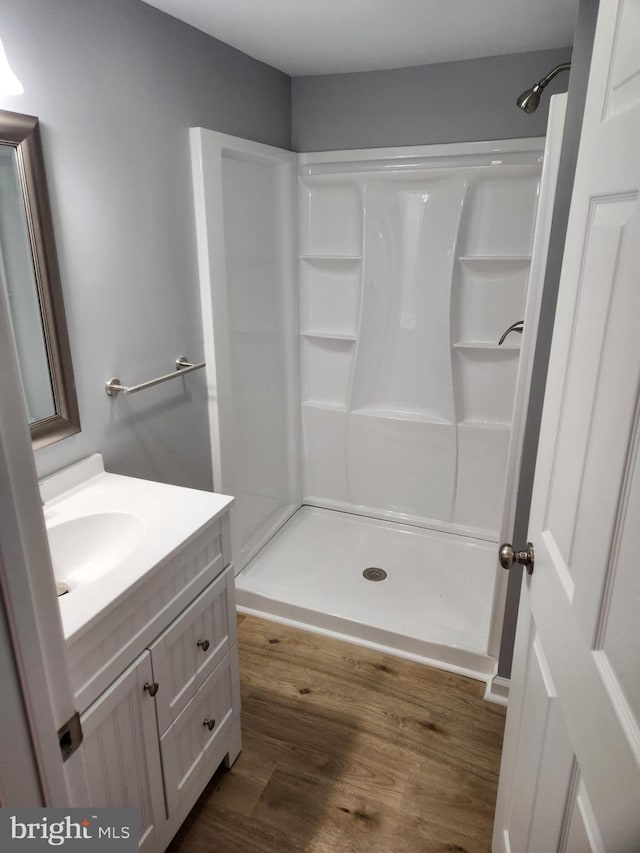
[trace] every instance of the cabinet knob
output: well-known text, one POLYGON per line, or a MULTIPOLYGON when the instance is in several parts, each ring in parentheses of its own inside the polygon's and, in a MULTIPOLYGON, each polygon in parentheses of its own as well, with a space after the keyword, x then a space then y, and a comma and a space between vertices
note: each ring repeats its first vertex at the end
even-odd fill
POLYGON ((197 642, 197 646, 201 648, 205 653, 209 648, 211 643, 207 640, 200 640, 197 642))
POLYGON ((159 686, 157 682, 148 683, 148 682, 144 684, 144 691, 148 692, 151 697, 155 696, 159 690, 159 686))
POLYGON ((214 719, 209 719, 205 718, 203 722, 203 726, 208 728, 209 731, 212 731, 216 724, 216 720, 214 719))

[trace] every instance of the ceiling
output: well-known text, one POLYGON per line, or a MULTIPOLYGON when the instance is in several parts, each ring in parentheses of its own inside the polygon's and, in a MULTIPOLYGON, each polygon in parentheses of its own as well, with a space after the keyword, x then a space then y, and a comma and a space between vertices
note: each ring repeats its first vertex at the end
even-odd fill
POLYGON ((578 0, 312 0, 154 0, 143 1, 293 76, 385 69, 490 56, 565 46, 572 44, 578 0))

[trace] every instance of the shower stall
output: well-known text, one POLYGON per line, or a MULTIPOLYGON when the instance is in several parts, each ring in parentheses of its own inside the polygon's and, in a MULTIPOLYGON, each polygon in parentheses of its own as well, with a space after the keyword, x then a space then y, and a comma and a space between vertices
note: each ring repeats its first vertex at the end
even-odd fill
POLYGON ((541 285, 527 295, 532 263, 543 268, 561 124, 554 140, 547 140, 547 176, 541 184, 544 139, 529 139, 300 155, 201 129, 192 130, 192 152, 215 489, 237 496, 232 529, 239 609, 336 635, 488 680, 494 673, 499 646, 506 582, 496 560, 501 524, 516 496, 518 446, 524 423, 514 423, 514 399, 526 393, 541 285), (525 335, 512 332, 499 344, 505 330, 524 317, 525 335), (519 371, 521 343, 530 348, 519 371))

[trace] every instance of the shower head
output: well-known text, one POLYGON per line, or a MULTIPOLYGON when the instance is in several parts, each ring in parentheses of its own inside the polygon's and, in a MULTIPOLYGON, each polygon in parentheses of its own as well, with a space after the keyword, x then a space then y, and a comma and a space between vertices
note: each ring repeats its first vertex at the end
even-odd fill
POLYGON ((531 88, 522 93, 518 98, 516 102, 518 107, 528 114, 533 113, 538 107, 543 87, 537 83, 531 88))
POLYGON ((559 73, 563 71, 568 71, 571 67, 571 63, 561 63, 555 67, 544 77, 532 87, 523 92, 517 99, 516 103, 518 107, 528 114, 534 113, 539 104, 541 95, 544 89, 553 78, 559 73))

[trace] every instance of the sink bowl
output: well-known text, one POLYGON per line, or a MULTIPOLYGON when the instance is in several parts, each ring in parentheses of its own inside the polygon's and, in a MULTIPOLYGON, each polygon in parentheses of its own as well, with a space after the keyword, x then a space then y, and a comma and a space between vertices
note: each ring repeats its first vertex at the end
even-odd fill
POLYGON ((141 518, 131 513, 119 512, 103 512, 78 517, 48 526, 47 531, 55 579, 71 587, 96 580, 116 568, 134 552, 143 539, 145 531, 145 525, 141 518))

